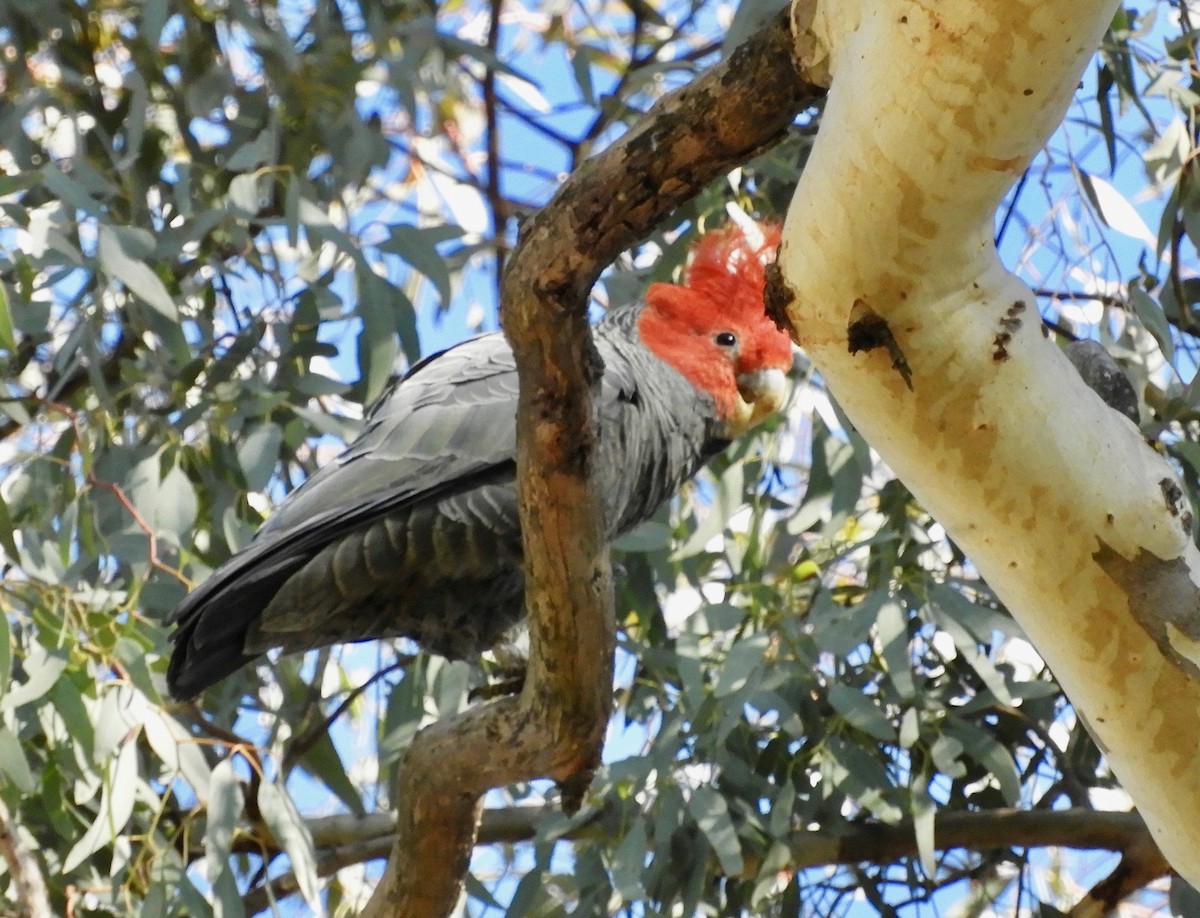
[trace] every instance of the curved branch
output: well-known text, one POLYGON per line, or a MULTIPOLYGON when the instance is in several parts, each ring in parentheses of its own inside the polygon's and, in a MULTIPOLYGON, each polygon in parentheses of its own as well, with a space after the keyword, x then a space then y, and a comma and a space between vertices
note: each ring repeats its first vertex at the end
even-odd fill
POLYGON ((526 226, 504 276, 502 320, 516 355, 520 382, 518 414, 518 495, 525 546, 526 602, 530 617, 531 657, 521 696, 484 705, 419 732, 403 761, 398 796, 398 832, 388 868, 364 915, 436 916, 448 913, 457 900, 473 843, 482 794, 493 786, 550 775, 563 786, 565 807, 577 805, 598 761, 611 700, 612 635, 611 576, 599 497, 591 481, 591 455, 595 434, 592 395, 600 370, 587 322, 586 297, 604 267, 718 175, 781 138, 794 117, 824 94, 796 74, 786 17, 780 15, 718 66, 658 102, 643 120, 606 151, 584 164, 526 226))

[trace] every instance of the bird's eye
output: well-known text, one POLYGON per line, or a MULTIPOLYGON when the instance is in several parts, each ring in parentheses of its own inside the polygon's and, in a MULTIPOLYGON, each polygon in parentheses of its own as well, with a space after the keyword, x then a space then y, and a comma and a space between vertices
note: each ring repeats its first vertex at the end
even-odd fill
POLYGON ((723 331, 718 333, 714 336, 714 340, 717 345, 721 347, 734 347, 737 343, 737 337, 731 332, 727 331, 723 331))

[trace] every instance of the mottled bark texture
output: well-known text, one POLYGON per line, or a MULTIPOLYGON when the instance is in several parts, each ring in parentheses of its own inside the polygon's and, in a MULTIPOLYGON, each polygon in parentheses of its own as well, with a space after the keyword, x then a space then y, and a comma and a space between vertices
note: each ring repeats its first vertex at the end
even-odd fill
POLYGON ((1086 722, 1173 867, 1193 884, 1200 883, 1200 804, 1195 765, 1200 746, 1200 564, 1182 491, 1169 464, 1146 443, 1133 423, 1095 395, 1111 400, 1116 375, 1084 381, 1058 347, 1044 337, 1032 290, 1000 263, 993 241, 996 208, 1062 119, 1117 4, 1090 0, 821 0, 815 12, 794 17, 801 57, 832 74, 821 127, 787 217, 780 260, 788 318, 848 418, 962 549, 1025 630, 1086 722))
POLYGON ((611 703, 612 586, 599 500, 590 478, 595 432, 593 401, 599 368, 587 321, 586 297, 604 267, 717 176, 779 140, 798 113, 816 103, 824 93, 795 70, 786 16, 777 17, 720 64, 659 102, 636 127, 569 177, 549 205, 527 222, 505 272, 502 293, 502 321, 517 358, 521 390, 518 420, 518 481, 531 638, 530 664, 521 696, 487 704, 420 731, 404 758, 398 786, 398 831, 387 869, 365 915, 425 918, 448 914, 456 903, 474 840, 481 796, 492 787, 548 775, 563 786, 565 806, 577 805, 598 761, 611 703))

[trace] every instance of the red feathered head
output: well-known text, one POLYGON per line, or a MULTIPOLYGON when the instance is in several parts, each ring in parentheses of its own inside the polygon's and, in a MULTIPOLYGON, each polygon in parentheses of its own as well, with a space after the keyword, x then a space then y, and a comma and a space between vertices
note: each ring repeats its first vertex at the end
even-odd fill
POLYGON ((729 424, 733 435, 741 432, 781 406, 785 391, 784 374, 792 362, 791 341, 764 312, 765 267, 773 261, 782 235, 778 223, 757 223, 757 233, 732 223, 702 236, 695 246, 681 285, 658 283, 649 287, 638 330, 649 349, 715 400, 718 415, 729 424))

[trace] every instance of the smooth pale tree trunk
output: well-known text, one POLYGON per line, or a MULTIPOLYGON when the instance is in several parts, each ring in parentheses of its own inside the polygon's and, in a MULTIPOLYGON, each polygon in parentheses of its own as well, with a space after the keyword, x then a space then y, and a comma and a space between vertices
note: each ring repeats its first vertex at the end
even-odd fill
POLYGON ((830 95, 818 138, 787 218, 777 301, 852 422, 963 549, 1023 626, 1077 707, 1174 868, 1200 886, 1200 694, 1195 550, 1190 535, 1191 518, 1173 472, 1128 422, 1086 387, 1040 326, 1034 294, 999 263, 993 244, 994 215, 1001 198, 1058 124, 1116 5, 1082 0, 824 0, 792 8, 801 65, 829 67, 830 95))

